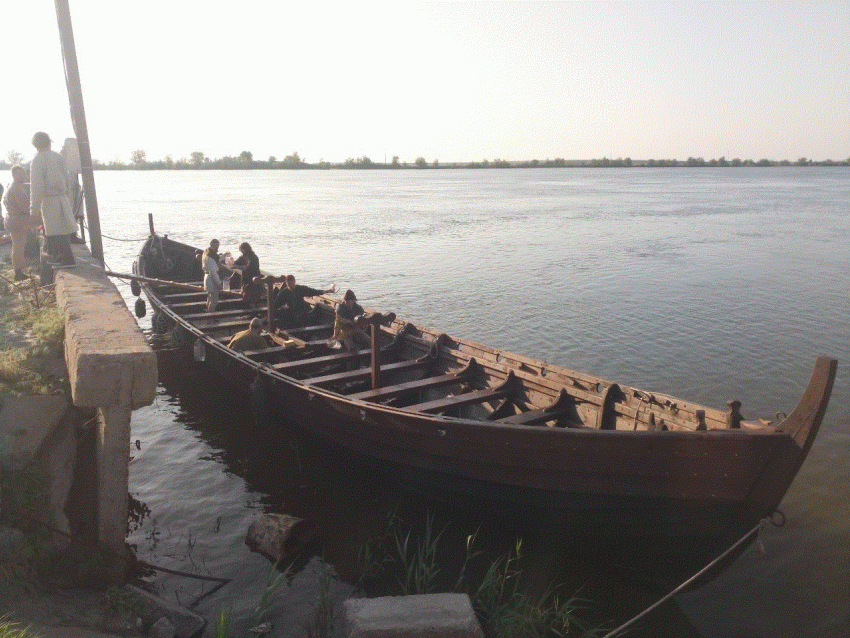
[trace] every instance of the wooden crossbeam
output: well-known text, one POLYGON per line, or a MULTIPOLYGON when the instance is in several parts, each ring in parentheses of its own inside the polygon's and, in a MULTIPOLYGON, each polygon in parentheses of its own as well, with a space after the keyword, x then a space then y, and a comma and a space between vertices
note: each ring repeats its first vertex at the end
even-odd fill
MULTIPOLYGON (((206 296, 204 298, 192 301, 177 303, 168 303, 168 307, 179 314, 182 312, 197 309, 204 309, 206 305, 206 296)), ((218 303, 218 307, 228 309, 236 306, 240 306, 245 302, 240 298, 228 298, 226 299, 220 299, 218 303)), ((266 312, 266 305, 258 306, 252 309, 263 312, 266 312)))
MULTIPOLYGON (((356 370, 321 376, 305 379, 305 383, 312 385, 323 385, 346 381, 352 381, 371 378, 372 374, 371 367, 356 370)), ((388 364, 381 366, 381 371, 387 373, 424 368, 430 363, 424 359, 417 359, 388 364)))
MULTIPOLYGON (((167 302, 178 299, 195 299, 202 301, 206 299, 207 295, 205 292, 183 292, 179 293, 157 294, 158 298, 167 302)), ((168 306, 171 306, 170 302, 168 306)))
POLYGON ((404 407, 403 410, 413 412, 439 413, 454 407, 459 407, 472 404, 485 402, 490 400, 507 396, 510 392, 509 388, 500 386, 495 388, 487 388, 445 398, 404 407))
MULTIPOLYGON (((559 395, 552 404, 543 408, 532 410, 509 416, 495 419, 495 422, 510 424, 525 425, 529 425, 541 423, 561 416, 570 410, 573 404, 572 398, 563 388, 559 395)), ((580 424, 573 424, 576 426, 582 425, 580 424)))
POLYGON ((271 367, 276 370, 284 373, 288 373, 307 370, 311 368, 318 367, 335 363, 345 363, 370 353, 371 349, 364 349, 354 353, 344 352, 301 360, 291 361, 273 364, 271 367))
MULTIPOLYGON (((409 392, 455 384, 464 382, 469 376, 461 373, 453 373, 432 377, 428 377, 418 380, 409 382, 356 393, 347 396, 350 398, 366 400, 377 400, 395 397, 409 392)), ((382 369, 386 370, 386 366, 382 369)))
POLYGON ((403 410, 413 412, 440 413, 451 408, 485 402, 508 396, 514 393, 518 380, 511 371, 503 383, 497 386, 469 392, 436 400, 425 402, 404 407, 403 410))
POLYGON ((242 315, 252 318, 257 314, 257 310, 251 310, 243 308, 239 308, 237 309, 223 310, 219 311, 195 313, 182 315, 183 319, 192 322, 205 319, 211 319, 233 317, 238 317, 242 315))
POLYGON ((197 322, 193 322, 194 326, 208 334, 214 332, 218 332, 224 330, 229 330, 236 329, 241 330, 248 326, 249 322, 252 317, 251 315, 246 315, 243 321, 224 321, 207 324, 197 322))
POLYGON ((325 330, 333 330, 333 324, 320 324, 309 326, 288 328, 282 327, 278 327, 279 331, 290 334, 310 333, 325 330))

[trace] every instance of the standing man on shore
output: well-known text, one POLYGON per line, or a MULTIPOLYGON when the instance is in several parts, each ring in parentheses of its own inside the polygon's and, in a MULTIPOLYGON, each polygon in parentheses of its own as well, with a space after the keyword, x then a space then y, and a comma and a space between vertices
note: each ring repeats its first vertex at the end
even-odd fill
POLYGON ((43 222, 47 245, 48 254, 54 259, 58 260, 58 268, 70 268, 76 265, 70 242, 70 235, 76 232, 76 223, 69 197, 69 178, 63 157, 51 149, 51 138, 44 132, 36 132, 31 141, 38 152, 32 160, 30 172, 31 186, 31 199, 30 210, 32 215, 40 215, 43 222))
POLYGON ((39 216, 30 214, 30 194, 26 168, 17 164, 11 167, 12 181, 3 198, 7 213, 6 228, 10 232, 12 240, 12 259, 15 281, 20 281, 26 278, 23 270, 26 261, 25 248, 29 233, 42 222, 39 216))

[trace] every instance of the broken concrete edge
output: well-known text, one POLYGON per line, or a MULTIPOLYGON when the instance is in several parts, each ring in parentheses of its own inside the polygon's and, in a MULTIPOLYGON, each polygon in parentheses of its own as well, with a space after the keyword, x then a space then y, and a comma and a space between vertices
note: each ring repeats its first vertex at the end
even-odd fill
POLYGON ((441 593, 406 596, 350 599, 343 602, 344 627, 345 635, 350 638, 394 638, 404 636, 418 636, 424 638, 485 638, 467 594, 453 593, 441 593))
POLYGON ((55 275, 57 305, 65 316, 65 355, 74 405, 85 407, 97 407, 120 405, 133 409, 151 404, 155 397, 157 381, 157 360, 117 288, 84 246, 74 246, 77 268, 57 271, 55 275))
POLYGON ((164 618, 173 626, 176 638, 200 638, 207 624, 206 619, 199 615, 185 608, 169 602, 158 597, 153 594, 133 585, 125 585, 126 590, 135 598, 137 605, 136 612, 146 626, 152 626, 164 618))

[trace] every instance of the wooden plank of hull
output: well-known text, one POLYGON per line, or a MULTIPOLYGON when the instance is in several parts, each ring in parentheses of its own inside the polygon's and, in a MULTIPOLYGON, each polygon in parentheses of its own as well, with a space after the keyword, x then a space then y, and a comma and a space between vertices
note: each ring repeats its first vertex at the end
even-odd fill
POLYGON ((725 503, 746 502, 753 480, 787 438, 780 435, 756 437, 737 436, 737 432, 678 433, 674 432, 647 433, 522 427, 447 420, 401 411, 379 414, 380 404, 368 404, 364 407, 314 397, 308 407, 313 410, 322 403, 336 412, 341 419, 326 420, 316 433, 351 449, 389 461, 441 471, 457 476, 538 489, 615 496, 725 503), (730 459, 725 463, 718 463, 716 459, 730 459))

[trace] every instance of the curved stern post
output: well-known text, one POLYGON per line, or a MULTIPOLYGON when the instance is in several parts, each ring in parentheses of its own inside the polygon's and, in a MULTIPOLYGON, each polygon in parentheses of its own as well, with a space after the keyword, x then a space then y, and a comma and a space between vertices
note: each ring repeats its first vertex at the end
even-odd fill
POLYGON ((787 417, 777 426, 777 430, 789 434, 800 447, 804 458, 816 435, 824 415, 830 398, 837 369, 837 360, 826 356, 820 356, 816 361, 811 378, 803 395, 791 414, 787 417))

